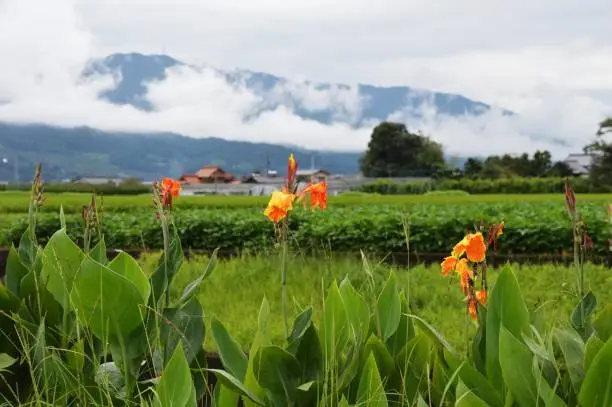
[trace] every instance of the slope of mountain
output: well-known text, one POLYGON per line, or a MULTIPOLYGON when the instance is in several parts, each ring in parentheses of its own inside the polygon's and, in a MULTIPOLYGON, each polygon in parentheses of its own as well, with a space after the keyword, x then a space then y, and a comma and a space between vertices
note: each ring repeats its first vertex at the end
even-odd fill
MULTIPOLYGON (((491 109, 489 105, 454 94, 425 91, 405 86, 381 87, 364 84, 360 84, 357 89, 364 106, 358 118, 348 118, 338 117, 336 108, 314 109, 308 108, 299 100, 286 93, 275 93, 273 98, 265 98, 266 102, 260 111, 272 110, 282 104, 291 108, 299 116, 328 124, 333 121, 345 121, 354 126, 373 121, 377 122, 387 120, 391 114, 405 108, 416 108, 427 102, 435 107, 439 114, 453 116, 482 114, 491 109)), ((183 62, 164 55, 145 55, 137 53, 128 54, 113 54, 103 59, 94 61, 84 72, 85 75, 100 73, 116 73, 118 81, 115 88, 100 95, 104 99, 116 104, 130 104, 141 109, 148 110, 153 107, 146 98, 146 82, 165 79, 166 69, 177 66, 186 66, 183 62)), ((224 71, 211 67, 230 84, 244 83, 248 89, 264 97, 274 90, 278 90, 291 82, 283 78, 265 73, 242 70, 224 71)), ((303 82, 320 90, 329 90, 333 85, 339 89, 349 89, 348 85, 308 82, 303 82)))
MULTIPOLYGON (((268 160, 272 168, 282 170, 290 148, 277 145, 228 141, 221 138, 194 139, 171 133, 136 134, 100 131, 84 127, 71 129, 39 125, 17 125, 0 123, 0 181, 16 179, 28 180, 37 161, 45 162, 45 173, 48 181, 83 175, 134 176, 146 180, 193 171, 206 164, 218 164, 232 172, 240 174, 264 168, 268 160)), ((306 105, 291 89, 307 85, 317 90, 341 91, 350 89, 347 85, 307 82, 299 83, 266 73, 238 70, 226 71, 212 68, 231 85, 243 85, 262 98, 262 103, 251 116, 284 105, 301 117, 325 123, 341 121, 352 126, 369 125, 385 120, 393 113, 407 108, 420 106, 425 102, 436 107, 437 113, 452 116, 481 114, 490 109, 488 105, 457 95, 424 91, 404 86, 380 87, 369 85, 358 85, 357 91, 361 101, 359 112, 346 112, 346 107, 334 105, 315 108, 306 105)), ((113 74, 116 78, 115 88, 102 92, 98 97, 119 105, 130 105, 143 110, 155 109, 147 98, 147 86, 149 82, 163 80, 167 74, 167 68, 187 65, 166 55, 148 55, 131 53, 110 55, 103 59, 93 61, 82 71, 85 77, 100 73, 113 74)), ((358 153, 313 152, 306 150, 297 150, 298 159, 310 164, 312 154, 316 157, 316 165, 337 173, 355 173, 358 169, 358 153)))
POLYGON ((43 162, 46 181, 58 180, 84 175, 137 177, 144 180, 151 180, 166 176, 178 177, 185 172, 192 172, 206 165, 218 165, 237 175, 246 174, 258 169, 265 169, 267 165, 283 174, 288 154, 293 150, 304 168, 309 167, 313 156, 316 166, 335 173, 354 173, 358 171, 358 153, 345 153, 318 152, 268 144, 231 141, 215 138, 196 139, 169 133, 137 134, 103 132, 84 127, 68 129, 41 125, 16 125, 0 123, 0 180, 14 180, 17 175, 21 181, 29 180, 38 161, 43 162))

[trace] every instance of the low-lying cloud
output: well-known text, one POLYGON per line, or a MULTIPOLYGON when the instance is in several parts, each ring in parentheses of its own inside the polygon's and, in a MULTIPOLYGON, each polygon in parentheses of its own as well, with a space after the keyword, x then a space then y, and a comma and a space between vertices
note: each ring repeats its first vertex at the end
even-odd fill
MULTIPOLYGON (((23 123, 35 122, 61 126, 90 126, 101 130, 142 132, 169 131, 193 137, 220 137, 228 139, 293 144, 310 148, 334 150, 364 150, 376 121, 363 120, 364 107, 369 101, 361 96, 356 85, 321 87, 302 81, 286 81, 267 92, 250 91, 244 83, 229 83, 213 69, 182 66, 168 69, 166 79, 148 83, 146 97, 153 107, 152 111, 142 111, 130 106, 118 106, 97 98, 101 91, 114 88, 119 78, 111 73, 82 79, 81 70, 91 58, 97 56, 98 44, 103 39, 95 37, 77 12, 75 0, 0 0, 0 54, 5 62, 0 70, 0 121, 23 123), (311 112, 332 111, 332 124, 325 124, 299 117, 295 112, 295 104, 311 112)), ((405 122, 410 130, 421 130, 443 144, 449 154, 476 155, 531 152, 537 149, 550 149, 558 159, 570 152, 577 152, 592 139, 597 123, 612 112, 612 81, 603 79, 596 81, 586 75, 569 86, 563 84, 564 75, 573 73, 562 69, 557 82, 538 80, 538 74, 527 68, 512 78, 530 92, 523 94, 510 91, 522 87, 500 83, 497 62, 486 63, 486 54, 477 54, 471 60, 481 62, 473 69, 483 69, 482 81, 491 80, 491 93, 482 92, 475 81, 465 80, 457 93, 492 95, 490 100, 482 100, 516 111, 518 115, 508 116, 496 108, 480 116, 449 117, 436 112, 434 104, 426 101, 415 108, 407 99, 406 107, 391 114, 387 119, 405 122)), ((425 70, 423 61, 412 70, 415 82, 408 85, 421 87, 430 86, 451 91, 452 80, 443 81, 440 68, 425 70), (441 78, 437 87, 431 80, 436 78, 441 78)), ((457 75, 470 79, 474 74, 466 72, 471 58, 466 54, 452 59, 438 61, 447 69, 455 62, 457 75)), ((599 60, 593 57, 584 66, 592 65, 599 60)))

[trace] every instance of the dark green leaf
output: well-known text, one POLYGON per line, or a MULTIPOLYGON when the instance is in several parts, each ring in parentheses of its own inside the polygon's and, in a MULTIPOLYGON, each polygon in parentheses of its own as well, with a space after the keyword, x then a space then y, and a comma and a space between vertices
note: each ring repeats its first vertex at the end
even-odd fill
POLYGON ((605 344, 599 352, 595 356, 585 376, 579 395, 579 401, 582 406, 595 407, 608 407, 612 405, 612 369, 609 367, 612 366, 612 337, 605 344))
POLYGON ((20 283, 24 276, 28 273, 28 269, 21 261, 18 253, 14 246, 12 243, 8 254, 7 261, 5 271, 5 279, 6 285, 15 295, 19 296, 20 292, 20 283))
POLYGON ((194 296, 202 282, 209 276, 211 275, 214 270, 216 266, 218 249, 215 249, 212 254, 210 259, 206 267, 201 275, 200 275, 185 288, 183 293, 179 301, 182 304, 187 302, 194 296))
POLYGON ((220 382, 226 387, 231 390, 238 394, 246 397, 254 403, 263 407, 264 403, 248 390, 240 381, 229 373, 223 370, 213 369, 206 369, 206 370, 215 374, 220 382))
POLYGON ((499 340, 499 360, 502 374, 505 384, 512 393, 516 401, 523 407, 532 407, 538 404, 537 386, 532 371, 532 355, 528 348, 522 343, 508 330, 503 326, 501 326, 499 340))
POLYGON ((222 363, 226 370, 241 381, 244 380, 246 373, 248 361, 246 356, 238 344, 230 335, 222 323, 215 318, 213 318, 211 322, 211 329, 213 338, 217 346, 222 363))
POLYGON ((521 293, 516 277, 510 267, 505 266, 499 275, 489 298, 488 303, 486 327, 486 365, 487 375, 493 386, 501 392, 505 392, 500 363, 501 354, 499 337, 502 325, 516 338, 522 338, 522 334, 530 334, 529 314, 521 293))
POLYGON ((379 335, 382 339, 384 341, 388 340, 395 332, 399 325, 401 313, 401 303, 399 293, 397 287, 397 279, 394 272, 390 272, 389 277, 378 299, 377 306, 377 318, 379 326, 379 335))

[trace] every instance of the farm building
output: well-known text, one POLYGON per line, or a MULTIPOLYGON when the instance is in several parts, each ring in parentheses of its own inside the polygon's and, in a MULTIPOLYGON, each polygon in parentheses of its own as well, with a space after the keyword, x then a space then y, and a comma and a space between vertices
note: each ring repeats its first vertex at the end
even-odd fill
POLYGON ((205 166, 193 174, 183 174, 179 179, 180 183, 191 184, 204 184, 227 183, 232 183, 236 181, 236 178, 231 174, 225 171, 220 166, 205 166))

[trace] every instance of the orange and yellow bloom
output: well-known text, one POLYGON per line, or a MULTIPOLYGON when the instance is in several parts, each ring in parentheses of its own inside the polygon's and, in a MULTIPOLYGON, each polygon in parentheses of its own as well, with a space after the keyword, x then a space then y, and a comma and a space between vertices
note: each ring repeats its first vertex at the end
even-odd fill
POLYGON ((297 172, 298 164, 293 154, 290 154, 288 161, 287 172, 287 179, 280 191, 274 191, 266 209, 263 214, 277 224, 281 220, 286 218, 289 212, 293 207, 293 203, 297 200, 303 199, 305 195, 309 195, 312 210, 317 208, 323 210, 327 208, 327 185, 325 181, 314 183, 309 183, 301 193, 298 193, 297 172))
POLYGON ((312 183, 307 186, 302 193, 303 195, 310 194, 310 199, 311 207, 313 210, 316 208, 323 210, 327 208, 327 185, 325 181, 323 181, 316 183, 312 183))
POLYGON ((441 270, 443 275, 447 276, 453 271, 457 273, 459 277, 459 283, 461 291, 467 296, 468 312, 472 319, 477 319, 477 303, 485 304, 487 299, 486 282, 486 254, 488 246, 495 243, 498 237, 502 235, 504 222, 490 226, 486 241, 481 232, 469 233, 459 242, 453 248, 450 256, 445 257, 441 263, 441 270), (475 282, 478 278, 482 281, 480 290, 475 290, 475 282))
POLYGON ((161 200, 164 208, 171 209, 173 197, 179 196, 181 189, 181 184, 177 181, 171 178, 165 178, 162 180, 161 191, 161 200))
POLYGON ((295 198, 295 195, 282 191, 274 191, 272 195, 268 205, 265 211, 264 210, 264 215, 274 222, 277 223, 286 217, 288 213, 293 207, 293 202, 295 198))

